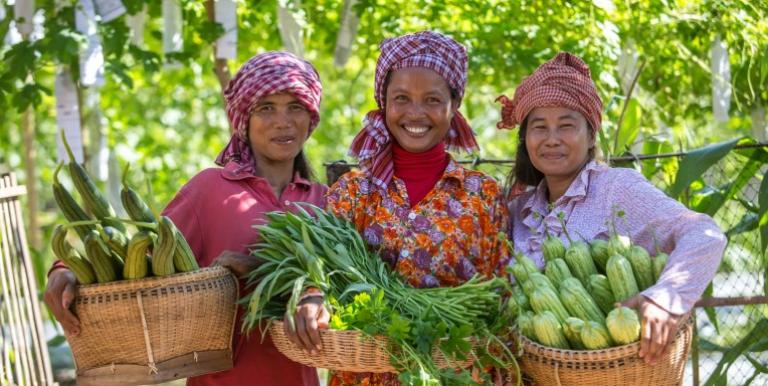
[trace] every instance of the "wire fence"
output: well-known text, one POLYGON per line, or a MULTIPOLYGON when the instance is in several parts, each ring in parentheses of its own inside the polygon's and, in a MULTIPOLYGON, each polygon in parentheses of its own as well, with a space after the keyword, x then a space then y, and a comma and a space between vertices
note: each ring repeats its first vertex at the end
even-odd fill
MULTIPOLYGON (((744 185, 714 213, 713 217, 729 239, 722 263, 713 281, 713 290, 710 296, 728 298, 768 295, 768 286, 765 282, 767 275, 768 257, 763 257, 760 247, 760 236, 756 224, 760 179, 756 176, 765 174, 768 167, 768 162, 752 164, 752 169, 747 168, 750 158, 750 149, 762 149, 768 151, 768 144, 735 147, 731 152, 707 170, 700 181, 694 181, 689 191, 697 193, 688 198, 690 203, 696 200, 713 200, 736 183, 740 182, 744 185)), ((720 306, 715 308, 716 322, 711 321, 704 308, 696 308, 698 345, 694 345, 686 370, 685 385, 705 384, 727 351, 755 329, 761 319, 768 318, 768 304, 750 304, 752 305, 720 306)), ((659 189, 667 191, 674 181, 678 163, 687 153, 643 155, 610 159, 611 166, 634 168, 641 172, 659 189)), ((744 353, 728 367, 723 385, 768 385, 768 351, 744 353)), ((514 160, 475 159, 460 162, 467 167, 483 171, 500 181, 505 182, 514 165, 514 160)), ((326 175, 329 185, 347 171, 357 166, 340 161, 326 164, 326 175)), ((768 336, 768 330, 759 332, 761 336, 768 336)))

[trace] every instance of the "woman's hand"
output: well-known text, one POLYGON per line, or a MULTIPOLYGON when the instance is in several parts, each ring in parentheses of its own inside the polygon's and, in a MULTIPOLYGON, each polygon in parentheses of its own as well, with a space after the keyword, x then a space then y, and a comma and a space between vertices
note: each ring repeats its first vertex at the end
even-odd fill
POLYGON ((58 320, 67 334, 76 335, 80 334, 80 322, 70 308, 76 296, 76 279, 73 273, 69 269, 62 267, 53 270, 49 275, 44 296, 44 301, 51 311, 56 320, 58 320))
POLYGON ((223 251, 220 255, 213 260, 212 265, 220 265, 227 268, 239 278, 243 277, 259 266, 261 262, 258 258, 254 256, 232 251, 223 251))
POLYGON ((327 329, 330 318, 330 314, 323 305, 323 298, 321 294, 309 297, 305 294, 303 300, 299 302, 294 318, 296 330, 292 331, 290 325, 286 320, 283 324, 285 333, 289 340, 306 352, 316 354, 323 349, 319 333, 319 329, 327 329))
POLYGON ((624 306, 638 310, 641 321, 641 335, 639 356, 644 359, 646 363, 652 365, 669 351, 671 344, 674 340, 681 321, 684 315, 674 315, 665 310, 641 294, 638 294, 620 304, 624 306))

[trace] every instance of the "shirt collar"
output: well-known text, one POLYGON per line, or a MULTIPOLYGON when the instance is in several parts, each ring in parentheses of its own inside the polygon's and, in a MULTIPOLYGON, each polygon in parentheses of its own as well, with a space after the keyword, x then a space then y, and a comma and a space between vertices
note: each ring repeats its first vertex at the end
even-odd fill
MULTIPOLYGON (((263 177, 256 176, 254 173, 253 166, 251 165, 237 163, 236 161, 229 161, 222 170, 222 176, 228 180, 235 181, 249 179, 254 179, 267 182, 263 177)), ((308 189, 311 187, 312 183, 306 179, 300 176, 299 172, 295 172, 292 180, 292 184, 298 185, 308 189)))
POLYGON ((449 155, 449 162, 441 179, 453 179, 458 182, 459 186, 463 185, 465 177, 465 169, 449 155))
MULTIPOLYGON (((592 172, 597 170, 603 167, 594 160, 590 160, 584 167, 573 181, 563 196, 559 198, 556 204, 569 201, 573 199, 586 197, 589 185, 589 180, 592 172)), ((521 210, 521 215, 527 217, 534 210, 539 213, 544 214, 549 212, 547 207, 549 204, 547 194, 546 180, 542 180, 536 188, 531 196, 526 202, 521 210)))
MULTIPOLYGON (((450 179, 455 180, 458 184, 459 187, 462 187, 464 182, 465 176, 465 169, 449 155, 449 162, 445 169, 444 173, 440 179, 436 184, 436 186, 440 184, 444 183, 445 180, 450 179)), ((402 181, 401 179, 394 175, 390 184, 398 185, 394 181, 402 181)))

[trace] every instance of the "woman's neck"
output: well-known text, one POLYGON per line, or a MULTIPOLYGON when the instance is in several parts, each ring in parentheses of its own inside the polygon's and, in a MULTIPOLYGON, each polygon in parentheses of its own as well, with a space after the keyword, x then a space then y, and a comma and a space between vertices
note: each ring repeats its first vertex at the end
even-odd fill
POLYGON ((549 203, 554 203, 565 194, 573 182, 583 170, 589 160, 587 160, 573 174, 565 176, 559 176, 549 175, 544 177, 547 188, 548 199, 549 203))
POLYGON ((275 162, 267 160, 259 156, 256 162, 254 171, 256 176, 261 177, 267 180, 277 198, 279 198, 284 190, 293 179, 294 175, 294 165, 293 161, 287 162, 275 162))

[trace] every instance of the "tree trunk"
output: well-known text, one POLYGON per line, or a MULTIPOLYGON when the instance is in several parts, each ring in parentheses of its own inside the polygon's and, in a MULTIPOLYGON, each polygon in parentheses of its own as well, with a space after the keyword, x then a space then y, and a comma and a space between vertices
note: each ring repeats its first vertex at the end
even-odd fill
POLYGON ((32 107, 28 107, 22 114, 22 120, 23 140, 25 151, 25 168, 27 192, 27 205, 29 222, 28 225, 29 244, 38 252, 42 248, 42 244, 38 220, 38 198, 36 160, 36 151, 34 146, 35 132, 34 111, 32 107))
MULTIPOLYGON (((231 79, 231 74, 226 59, 220 59, 216 58, 216 43, 214 42, 213 52, 214 58, 214 71, 220 84, 222 93, 227 87, 231 79)), ((207 12, 208 20, 215 23, 215 15, 214 0, 206 0, 205 6, 207 12)), ((229 131, 231 136, 233 129, 230 125, 229 131)))

